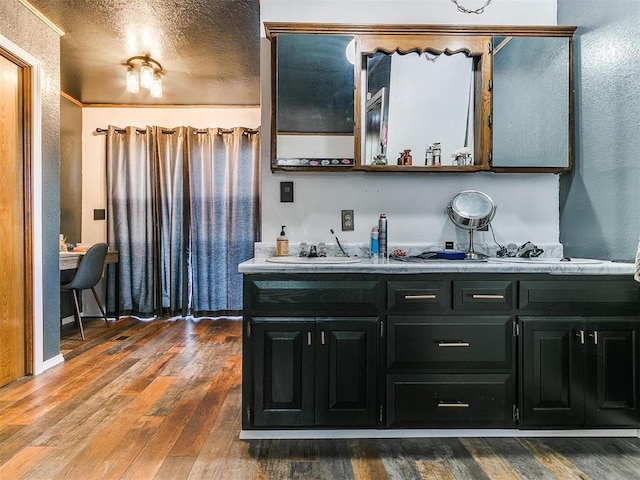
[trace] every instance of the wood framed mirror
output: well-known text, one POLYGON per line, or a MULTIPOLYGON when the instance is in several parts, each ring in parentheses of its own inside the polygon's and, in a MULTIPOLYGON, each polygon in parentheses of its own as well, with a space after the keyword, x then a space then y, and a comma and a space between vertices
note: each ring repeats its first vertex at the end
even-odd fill
POLYGON ((343 171, 352 169, 355 163, 354 150, 354 66, 346 56, 347 49, 353 46, 353 35, 338 31, 323 32, 311 26, 297 28, 283 28, 270 29, 272 69, 271 82, 271 170, 302 170, 343 171))
POLYGON ((478 171, 488 168, 488 153, 491 133, 488 117, 490 108, 489 79, 491 58, 490 53, 490 36, 459 36, 410 34, 402 36, 394 35, 356 35, 356 78, 358 78, 356 104, 356 144, 357 169, 373 171, 406 171, 408 166, 413 171, 478 171), (404 161, 400 153, 409 151, 412 158, 410 166, 404 161), (470 153, 461 161, 455 154, 462 151, 470 153), (441 152, 435 157, 427 154, 436 147, 441 152), (380 104, 384 108, 371 108, 380 104))
POLYGON ((571 61, 574 26, 351 25, 347 24, 265 23, 266 35, 271 41, 271 170, 311 171, 432 172, 476 172, 480 171, 562 173, 572 169, 573 117, 571 61), (398 159, 405 150, 411 151, 411 165, 398 165, 398 159), (346 60, 346 52, 353 41, 355 52, 354 66, 346 60), (441 160, 436 164, 432 156, 437 145, 441 160))

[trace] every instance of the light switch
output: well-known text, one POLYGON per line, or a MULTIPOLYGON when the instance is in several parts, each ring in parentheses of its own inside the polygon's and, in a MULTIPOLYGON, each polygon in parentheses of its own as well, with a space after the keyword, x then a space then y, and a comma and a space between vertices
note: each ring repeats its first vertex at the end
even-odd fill
POLYGON ((105 220, 106 218, 106 213, 105 209, 94 209, 93 212, 94 220, 105 220))
POLYGON ((280 202, 294 202, 294 196, 293 181, 287 182, 280 182, 280 202))

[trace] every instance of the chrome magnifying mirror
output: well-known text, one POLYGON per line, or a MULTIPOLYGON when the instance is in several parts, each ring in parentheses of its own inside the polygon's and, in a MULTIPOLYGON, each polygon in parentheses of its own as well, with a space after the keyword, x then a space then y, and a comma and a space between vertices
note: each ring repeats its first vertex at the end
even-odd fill
POLYGON ((497 207, 489 196, 479 191, 473 190, 467 190, 461 192, 454 196, 447 208, 449 217, 455 225, 469 231, 469 245, 465 259, 476 260, 483 259, 488 256, 474 251, 474 232, 477 230, 489 225, 495 214, 497 207))

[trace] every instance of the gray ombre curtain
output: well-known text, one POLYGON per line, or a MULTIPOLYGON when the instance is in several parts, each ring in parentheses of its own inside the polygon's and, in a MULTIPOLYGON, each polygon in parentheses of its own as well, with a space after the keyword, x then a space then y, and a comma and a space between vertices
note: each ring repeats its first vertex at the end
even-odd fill
POLYGON ((187 295, 188 289, 184 287, 188 277, 187 267, 188 251, 188 217, 185 217, 185 208, 188 208, 188 188, 185 184, 185 140, 187 127, 169 129, 154 127, 154 134, 156 146, 155 177, 156 196, 158 203, 158 216, 157 233, 159 241, 161 303, 162 309, 172 314, 178 313, 186 315, 188 307, 187 295))
POLYGON ((155 206, 153 172, 154 146, 152 140, 152 128, 140 129, 129 127, 123 130, 109 125, 107 136, 106 154, 107 206, 108 215, 107 228, 107 238, 109 247, 119 251, 118 275, 119 285, 119 300, 113 297, 115 279, 110 275, 108 301, 109 309, 113 311, 114 301, 120 301, 120 311, 148 316, 156 313, 157 267, 155 261, 157 251, 154 232, 155 206))
POLYGON ((201 130, 188 127, 171 128, 147 127, 146 134, 136 134, 135 128, 119 129, 109 127, 107 143, 116 145, 139 142, 141 137, 146 137, 146 149, 107 148, 108 216, 108 238, 111 247, 120 250, 120 306, 122 311, 138 314, 172 314, 202 316, 240 312, 242 308, 242 277, 237 272, 238 263, 253 257, 253 243, 259 239, 259 132, 240 127, 226 130, 215 128, 201 130), (130 253, 133 244, 139 243, 139 237, 145 238, 146 250, 130 253), (131 289, 132 284, 145 284, 145 295, 140 295, 141 289, 131 289), (141 195, 139 187, 143 187, 146 202, 131 201, 141 195), (152 267, 138 270, 140 264, 152 267), (131 164, 137 167, 121 167, 131 164))
POLYGON ((197 134, 191 129, 187 139, 189 155, 188 166, 191 207, 190 212, 192 292, 191 310, 198 316, 223 311, 238 311, 242 309, 242 277, 237 272, 238 263, 253 257, 253 244, 258 237, 259 225, 259 163, 259 137, 239 127, 231 130, 209 129, 208 135, 197 134))

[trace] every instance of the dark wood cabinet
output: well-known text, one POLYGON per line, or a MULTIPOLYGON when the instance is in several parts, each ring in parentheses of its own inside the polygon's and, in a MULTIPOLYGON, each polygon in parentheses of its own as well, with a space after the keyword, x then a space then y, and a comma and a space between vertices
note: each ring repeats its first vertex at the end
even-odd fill
POLYGON ((521 317, 521 381, 520 390, 522 426, 527 428, 558 427, 637 427, 640 423, 638 403, 639 385, 638 361, 640 353, 637 339, 640 323, 637 317, 521 317))
POLYGON ((254 376, 253 399, 255 414, 253 421, 256 426, 295 426, 312 425, 314 420, 314 384, 315 358, 312 341, 315 334, 315 319, 263 319, 257 318, 253 320, 251 336, 253 347, 253 356, 252 360, 254 376))
POLYGON ((501 427, 512 427, 516 424, 513 415, 516 394, 515 381, 515 340, 512 317, 503 315, 464 316, 458 315, 428 316, 424 315, 388 316, 386 388, 387 412, 386 426, 392 428, 440 428, 444 426, 476 428, 501 427))
POLYGON ((593 320, 587 323, 588 333, 585 373, 586 377, 585 410, 585 424, 597 426, 617 425, 622 426, 640 426, 640 410, 638 405, 640 376, 638 371, 640 352, 637 338, 640 326, 637 318, 627 320, 621 319, 610 319, 606 321, 593 320))
POLYGON ((258 318, 252 320, 250 337, 252 344, 253 397, 254 413, 252 422, 255 427, 365 426, 376 426, 377 398, 378 318, 258 318))
POLYGON ((318 319, 316 325, 318 342, 316 350, 316 395, 315 424, 326 426, 375 426, 378 408, 377 377, 379 322, 378 318, 345 318, 341 319, 318 319))
POLYGON ((257 273, 244 276, 243 429, 298 428, 592 428, 640 428, 640 346, 637 336, 640 329, 640 287, 631 276, 519 274, 437 273, 429 274, 333 273, 257 273))

